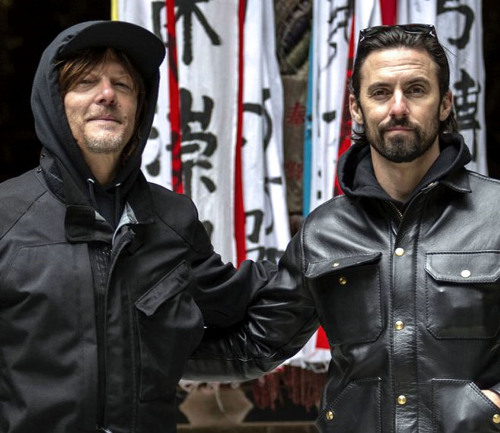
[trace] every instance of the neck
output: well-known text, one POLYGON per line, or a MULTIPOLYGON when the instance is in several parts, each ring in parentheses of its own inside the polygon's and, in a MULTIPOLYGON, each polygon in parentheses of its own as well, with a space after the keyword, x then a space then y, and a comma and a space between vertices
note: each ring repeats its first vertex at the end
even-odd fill
POLYGON ((84 151, 84 158, 92 173, 100 185, 107 185, 113 180, 117 173, 120 155, 112 154, 105 154, 85 153, 84 151))
POLYGON ((413 161, 405 163, 397 163, 390 161, 383 157, 371 147, 371 155, 374 172, 377 180, 380 185, 391 198, 404 203, 409 199, 416 187, 439 156, 439 146, 437 142, 426 153, 413 161))

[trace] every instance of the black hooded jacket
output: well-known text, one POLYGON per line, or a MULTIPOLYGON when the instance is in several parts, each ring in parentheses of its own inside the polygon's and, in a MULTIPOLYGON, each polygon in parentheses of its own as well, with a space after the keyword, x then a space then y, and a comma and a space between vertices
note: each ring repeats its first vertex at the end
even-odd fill
MULTIPOLYGON (((471 158, 461 135, 451 134, 440 137, 441 153, 407 203, 394 202, 376 182, 368 147, 353 145, 343 156, 339 165, 339 181, 345 194, 322 204, 307 217, 300 232, 293 238, 279 264, 279 270, 269 285, 278 288, 303 288, 302 306, 304 310, 313 310, 324 329, 331 347, 332 359, 316 426, 323 433, 492 433, 500 431, 500 409, 480 391, 486 388, 500 393, 500 239, 499 224, 500 182, 466 170, 464 166, 471 158)), ((242 328, 227 337, 226 345, 241 354, 231 363, 217 357, 218 340, 206 338, 190 361, 188 371, 191 377, 199 379, 211 358, 220 364, 221 374, 228 373, 238 362, 242 377, 254 375, 259 366, 253 360, 281 340, 289 341, 293 334, 304 322, 297 320, 283 325, 274 321, 265 341, 255 327, 242 328)))
POLYGON ((223 264, 214 249, 190 199, 147 182, 140 170, 141 155, 153 120, 158 88, 158 64, 148 70, 141 64, 136 64, 146 83, 147 114, 140 127, 135 151, 122 166, 113 182, 105 187, 99 186, 86 164, 70 131, 58 85, 57 63, 65 58, 70 45, 85 45, 97 32, 105 44, 112 43, 117 49, 132 50, 138 57, 153 54, 141 46, 142 31, 130 24, 116 24, 112 31, 98 21, 76 25, 62 33, 44 52, 33 84, 32 105, 38 137, 43 146, 40 167, 0 184, 0 432, 5 433, 91 433, 97 430, 115 433, 170 433, 175 431, 175 391, 186 359, 201 339, 205 327, 227 327, 241 321, 251 297, 267 280, 273 267, 268 264, 243 264, 237 272, 231 264, 223 264))

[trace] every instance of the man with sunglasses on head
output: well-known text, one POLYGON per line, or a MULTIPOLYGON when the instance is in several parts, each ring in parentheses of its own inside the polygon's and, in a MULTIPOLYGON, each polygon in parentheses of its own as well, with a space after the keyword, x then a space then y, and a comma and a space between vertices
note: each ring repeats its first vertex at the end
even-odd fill
MULTIPOLYGON (((353 146, 343 155, 338 167, 338 178, 344 194, 321 205, 310 214, 280 261, 280 270, 269 287, 302 287, 304 311, 314 311, 326 332, 333 352, 317 426, 321 432, 352 433, 487 433, 500 431, 500 237, 498 227, 500 195, 500 182, 466 170, 465 166, 471 159, 469 151, 457 129, 449 80, 449 64, 432 25, 400 25, 368 28, 361 32, 351 82, 349 104, 354 123, 353 146)), ((240 327, 236 335, 241 338, 239 361, 243 376, 251 372, 260 353, 272 353, 269 347, 293 337, 294 328, 301 327, 301 321, 290 319, 285 325, 275 322, 267 326, 240 327)), ((220 350, 215 341, 205 341, 198 351, 199 360, 209 358, 212 350, 220 350)), ((237 339, 233 333, 229 341, 235 351, 237 339)), ((286 298, 279 309, 286 309, 286 298)))

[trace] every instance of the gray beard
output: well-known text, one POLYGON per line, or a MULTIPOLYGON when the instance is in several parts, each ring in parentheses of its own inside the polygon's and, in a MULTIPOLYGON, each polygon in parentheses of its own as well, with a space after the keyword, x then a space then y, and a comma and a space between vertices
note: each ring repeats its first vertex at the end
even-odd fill
POLYGON ((104 154, 111 153, 115 153, 121 150, 124 146, 123 141, 123 137, 115 135, 111 137, 84 137, 86 149, 93 153, 104 154))

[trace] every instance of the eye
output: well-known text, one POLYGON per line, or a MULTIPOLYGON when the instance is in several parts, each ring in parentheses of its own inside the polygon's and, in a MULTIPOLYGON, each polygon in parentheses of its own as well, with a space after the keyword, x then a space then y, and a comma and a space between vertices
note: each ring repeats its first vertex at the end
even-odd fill
POLYGON ((377 88, 372 91, 370 95, 373 99, 379 100, 381 99, 385 99, 390 96, 390 92, 388 89, 384 88, 377 88))
POLYGON ((426 90, 424 86, 420 85, 416 85, 409 88, 408 93, 412 95, 418 96, 422 95, 426 93, 426 90))
POLYGON ((117 80, 114 84, 117 88, 127 92, 132 91, 133 91, 133 86, 131 82, 127 80, 117 80))
POLYGON ((88 75, 83 77, 82 77, 76 81, 75 86, 77 86, 84 87, 93 85, 95 83, 96 79, 95 77, 88 75))

